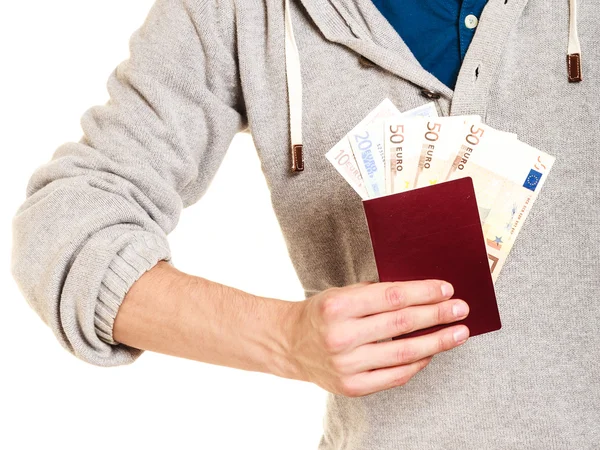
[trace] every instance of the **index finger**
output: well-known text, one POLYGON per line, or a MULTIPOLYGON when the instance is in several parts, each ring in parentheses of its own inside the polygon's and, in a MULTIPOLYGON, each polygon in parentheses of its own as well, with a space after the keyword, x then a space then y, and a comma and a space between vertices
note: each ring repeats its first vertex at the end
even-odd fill
POLYGON ((430 304, 446 300, 452 297, 454 290, 451 284, 442 280, 427 279, 401 282, 383 282, 371 284, 363 287, 357 287, 345 293, 348 301, 347 311, 350 317, 361 317, 379 313, 397 310, 410 306, 430 304))

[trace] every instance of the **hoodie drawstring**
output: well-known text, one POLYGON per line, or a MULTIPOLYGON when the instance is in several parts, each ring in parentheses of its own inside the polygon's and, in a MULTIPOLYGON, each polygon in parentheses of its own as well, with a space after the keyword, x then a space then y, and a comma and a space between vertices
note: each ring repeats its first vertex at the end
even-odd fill
POLYGON ((302 87, 299 54, 293 32, 290 9, 290 0, 285 0, 285 56, 289 110, 292 166, 291 168, 292 172, 304 171, 304 162, 302 138, 302 87))
POLYGON ((577 9, 576 0, 570 0, 569 37, 567 60, 568 80, 571 82, 578 82, 582 81, 581 62, 581 51, 577 27, 577 9))

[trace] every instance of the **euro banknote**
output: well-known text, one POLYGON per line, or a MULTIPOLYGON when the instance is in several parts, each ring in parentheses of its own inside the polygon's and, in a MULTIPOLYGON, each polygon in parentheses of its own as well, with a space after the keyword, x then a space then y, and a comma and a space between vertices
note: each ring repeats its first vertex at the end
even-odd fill
MULTIPOLYGON (((493 281, 496 281, 514 244, 515 240, 535 202, 551 168, 555 162, 555 158, 518 140, 505 136, 484 147, 476 146, 477 150, 472 151, 468 159, 463 161, 450 176, 449 180, 468 176, 472 178, 476 196, 493 281)), ((478 125, 477 130, 483 130, 478 125)))

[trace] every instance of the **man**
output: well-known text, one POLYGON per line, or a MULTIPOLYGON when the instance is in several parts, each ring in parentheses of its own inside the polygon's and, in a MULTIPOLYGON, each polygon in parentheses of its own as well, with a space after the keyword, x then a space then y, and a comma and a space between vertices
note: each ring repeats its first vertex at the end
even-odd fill
POLYGON ((61 147, 50 162, 34 172, 27 189, 27 198, 14 219, 13 273, 26 297, 66 348, 85 361, 104 366, 131 363, 145 350, 313 382, 330 392, 320 449, 362 449, 590 449, 599 447, 600 378, 599 283, 597 176, 592 152, 600 142, 599 109, 600 37, 596 30, 600 12, 592 3, 580 5, 578 21, 568 3, 537 0, 490 0, 484 3, 428 2, 431 21, 453 16, 455 37, 441 34, 449 25, 427 27, 427 8, 364 0, 300 0, 290 4, 287 29, 284 2, 158 0, 143 27, 131 39, 131 57, 109 79, 110 103, 90 109, 83 117, 84 139, 61 147), (380 340, 440 323, 452 323, 468 315, 468 307, 442 279, 379 284, 360 199, 330 165, 323 154, 386 96, 402 111, 433 101, 441 115, 479 114, 490 126, 519 134, 520 139, 556 157, 556 163, 495 287, 504 329, 466 341, 469 329, 457 324, 425 336, 396 341, 380 340), (180 272, 172 266, 166 236, 175 226, 182 208, 197 202, 214 175, 234 133, 250 128, 272 196, 273 205, 307 298, 299 303, 259 297, 180 272), (459 52, 443 61, 427 57, 441 41, 459 52), (581 39, 581 60, 566 54, 581 39), (288 45, 293 31, 298 60, 288 45))

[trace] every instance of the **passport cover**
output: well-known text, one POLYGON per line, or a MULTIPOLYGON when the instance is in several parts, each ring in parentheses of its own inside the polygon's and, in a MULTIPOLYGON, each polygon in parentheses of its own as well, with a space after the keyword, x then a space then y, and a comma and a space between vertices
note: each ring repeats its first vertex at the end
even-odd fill
POLYGON ((396 339, 423 335, 455 324, 465 324, 470 329, 470 337, 501 329, 501 324, 473 184, 471 177, 466 177, 400 193, 364 200, 363 206, 370 235, 379 278, 381 282, 432 279, 443 279, 454 285, 454 298, 461 299, 468 303, 470 308, 469 315, 463 320, 415 331, 392 338, 396 339))

